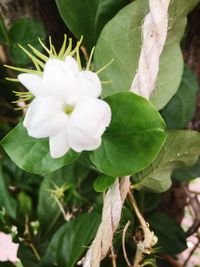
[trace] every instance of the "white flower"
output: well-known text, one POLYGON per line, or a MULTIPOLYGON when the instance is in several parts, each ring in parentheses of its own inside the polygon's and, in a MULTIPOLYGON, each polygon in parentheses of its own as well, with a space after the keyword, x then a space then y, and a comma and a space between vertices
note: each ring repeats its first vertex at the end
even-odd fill
POLYGON ((17 253, 19 245, 19 244, 14 243, 13 244, 11 235, 0 232, 0 261, 2 262, 6 261, 17 262, 20 260, 17 257, 17 253))
POLYGON ((101 84, 97 74, 86 70, 80 70, 75 59, 68 56, 65 61, 54 59, 50 59, 46 62, 42 76, 33 74, 22 74, 18 75, 18 80, 36 97, 29 106, 24 119, 23 125, 27 128, 29 136, 36 138, 44 138, 49 137, 50 153, 53 158, 57 158, 62 156, 67 153, 70 148, 77 152, 85 150, 94 150, 100 146, 101 142, 101 137, 111 120, 111 111, 109 106, 105 101, 98 99, 101 93, 101 84))

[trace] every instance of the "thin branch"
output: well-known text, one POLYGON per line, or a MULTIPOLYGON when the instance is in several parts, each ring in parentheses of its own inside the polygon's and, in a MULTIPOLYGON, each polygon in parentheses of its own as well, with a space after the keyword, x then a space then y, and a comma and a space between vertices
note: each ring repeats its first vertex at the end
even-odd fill
POLYGON ((111 246, 111 253, 110 258, 111 256, 112 265, 113 267, 117 267, 116 260, 117 257, 115 253, 114 252, 113 246, 111 246))
POLYGON ((128 197, 129 198, 131 205, 132 203, 132 206, 134 210, 139 221, 142 228, 143 229, 145 229, 147 226, 147 224, 140 212, 134 197, 130 191, 129 190, 128 197))
POLYGON ((156 244, 157 242, 157 237, 155 236, 153 231, 150 231, 149 226, 145 220, 144 219, 138 207, 134 197, 130 191, 129 190, 128 197, 128 198, 134 210, 142 229, 143 233, 143 238, 142 238, 138 240, 135 237, 135 240, 137 248, 136 253, 133 264, 133 267, 137 267, 141 266, 140 263, 143 260, 144 256, 143 254, 150 254, 152 246, 156 244))
POLYGON ((155 236, 153 231, 150 231, 148 223, 145 221, 138 207, 134 197, 130 191, 129 190, 128 197, 128 198, 132 206, 139 221, 142 229, 143 230, 144 240, 139 240, 138 245, 137 243, 138 248, 144 252, 142 253, 150 254, 151 252, 151 247, 157 243, 157 237, 155 236))
POLYGON ((184 266, 186 266, 191 257, 194 253, 195 251, 198 247, 200 243, 200 239, 198 239, 198 241, 190 252, 183 265, 184 266))
POLYGON ((41 259, 41 258, 36 248, 31 240, 32 238, 31 239, 31 234, 29 228, 29 217, 26 213, 25 218, 25 228, 24 235, 28 235, 27 236, 29 240, 26 240, 26 244, 31 248, 37 260, 40 261, 41 259))
POLYGON ((139 267, 142 265, 140 264, 144 257, 144 255, 142 251, 137 247, 135 256, 133 262, 133 267, 139 267))
POLYGON ((193 197, 192 194, 193 194, 185 185, 184 189, 186 193, 188 198, 188 201, 189 209, 190 207, 194 216, 193 224, 189 227, 186 233, 187 238, 188 237, 192 235, 197 231, 200 226, 200 209, 199 200, 197 195, 196 193, 193 197))
POLYGON ((200 191, 190 190, 191 189, 187 190, 191 193, 199 195, 200 193, 200 191))
POLYGON ((130 224, 130 221, 128 221, 123 230, 122 239, 122 245, 124 257, 126 262, 128 266, 128 267, 132 267, 132 266, 129 260, 126 252, 125 241, 126 233, 130 224))

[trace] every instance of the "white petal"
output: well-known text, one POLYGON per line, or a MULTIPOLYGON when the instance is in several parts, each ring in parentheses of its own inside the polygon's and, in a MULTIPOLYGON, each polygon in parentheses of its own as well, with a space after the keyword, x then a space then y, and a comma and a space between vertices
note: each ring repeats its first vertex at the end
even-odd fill
POLYGON ((43 76, 44 87, 47 92, 51 95, 63 100, 64 99, 66 100, 74 91, 76 79, 76 73, 74 73, 73 68, 70 67, 70 64, 66 64, 64 61, 56 59, 50 59, 45 65, 43 76))
POLYGON ((65 130, 58 133, 59 134, 50 137, 49 139, 50 153, 52 158, 58 158, 63 156, 67 153, 70 148, 68 142, 67 134, 67 130, 65 130))
POLYGON ((93 150, 99 147, 101 143, 101 136, 104 132, 106 128, 109 124, 111 120, 111 111, 109 105, 105 101, 97 99, 89 98, 83 102, 79 103, 75 108, 69 120, 68 129, 68 135, 70 147, 74 150, 78 152, 85 150, 93 150))
POLYGON ((93 97, 98 98, 100 95, 102 90, 101 85, 101 83, 96 73, 89 71, 81 71, 80 73, 79 71, 78 79, 76 85, 73 96, 74 98, 74 102, 77 102, 82 101, 82 98, 89 97, 93 97))
POLYGON ((84 96, 89 96, 98 98, 100 95, 102 90, 101 85, 100 79, 99 78, 97 74, 93 72, 89 71, 84 71, 80 72, 78 77, 80 84, 81 95, 82 94, 86 95, 84 96))
POLYGON ((42 77, 41 77, 38 75, 23 73, 24 74, 19 74, 17 78, 34 96, 37 96, 44 95, 45 92, 43 86, 42 77))
POLYGON ((85 100, 77 104, 70 118, 70 122, 81 131, 85 134, 89 136, 94 137, 101 136, 104 132, 106 128, 110 123, 111 119, 111 110, 108 104, 104 101, 99 99, 91 98, 86 98, 85 100))
POLYGON ((56 134, 62 130, 66 128, 68 117, 62 110, 62 102, 50 96, 46 96, 44 97, 37 97, 33 100, 28 108, 23 124, 27 129, 30 136, 37 138, 42 138, 51 136, 56 134))
POLYGON ((101 142, 101 137, 95 137, 88 136, 81 131, 71 123, 70 123, 68 127, 68 137, 70 146, 73 150, 77 152, 81 152, 85 150, 89 151, 94 150, 100 146, 101 142))
POLYGON ((67 56, 65 60, 65 62, 68 66, 68 67, 72 69, 75 75, 78 75, 80 71, 79 68, 79 67, 76 60, 72 57, 71 56, 67 56))

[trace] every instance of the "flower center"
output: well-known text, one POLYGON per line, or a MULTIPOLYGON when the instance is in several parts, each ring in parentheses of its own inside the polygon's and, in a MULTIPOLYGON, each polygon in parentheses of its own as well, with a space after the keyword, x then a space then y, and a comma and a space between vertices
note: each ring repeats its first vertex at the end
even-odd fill
POLYGON ((71 115, 72 111, 73 113, 74 107, 75 106, 68 104, 66 106, 65 104, 64 110, 65 114, 70 115, 71 115))

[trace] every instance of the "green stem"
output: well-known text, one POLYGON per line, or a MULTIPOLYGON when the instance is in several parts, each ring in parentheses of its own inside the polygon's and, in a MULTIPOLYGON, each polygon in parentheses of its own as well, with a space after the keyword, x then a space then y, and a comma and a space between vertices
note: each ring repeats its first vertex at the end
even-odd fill
POLYGON ((34 254, 38 261, 42 260, 41 259, 41 258, 37 250, 33 244, 31 244, 33 243, 29 244, 29 246, 32 250, 34 254))
POLYGON ((14 263, 14 266, 19 267, 24 267, 21 262, 22 261, 18 261, 20 262, 14 263))

